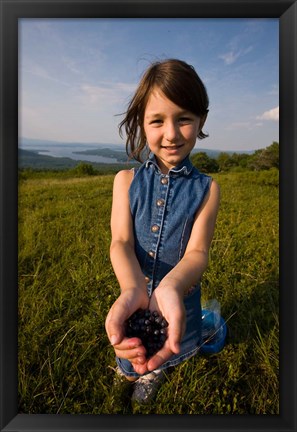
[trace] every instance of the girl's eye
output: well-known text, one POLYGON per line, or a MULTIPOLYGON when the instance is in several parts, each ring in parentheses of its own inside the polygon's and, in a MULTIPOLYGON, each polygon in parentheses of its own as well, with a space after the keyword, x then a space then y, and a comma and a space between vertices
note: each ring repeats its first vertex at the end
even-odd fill
POLYGON ((182 117, 178 120, 182 123, 187 123, 191 122, 191 119, 188 117, 182 117))
POLYGON ((153 120, 149 123, 152 124, 161 124, 162 122, 162 120, 158 119, 154 119, 156 120, 153 120))

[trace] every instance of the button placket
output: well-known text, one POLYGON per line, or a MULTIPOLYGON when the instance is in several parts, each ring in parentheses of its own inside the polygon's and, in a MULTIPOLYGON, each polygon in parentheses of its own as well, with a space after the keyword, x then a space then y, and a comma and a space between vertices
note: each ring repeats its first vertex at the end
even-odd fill
POLYGON ((160 182, 160 187, 159 194, 157 194, 156 205, 158 209, 158 214, 160 218, 160 233, 158 241, 158 258, 155 262, 154 271, 155 274, 154 279, 154 286, 156 287, 159 282, 156 278, 159 273, 161 262, 162 261, 166 262, 166 257, 163 256, 164 250, 164 239, 168 230, 168 215, 171 210, 171 196, 173 192, 175 183, 174 178, 171 174, 165 177, 161 177, 160 182))
MULTIPOLYGON (((165 200, 168 188, 169 180, 167 176, 161 176, 160 180, 161 184, 161 186, 158 194, 157 195, 156 206, 157 208, 156 219, 153 223, 151 227, 151 231, 155 234, 159 234, 161 231, 161 226, 165 209, 165 200)), ((159 241, 158 239, 157 244, 159 241)))
POLYGON ((155 196, 155 211, 154 211, 150 229, 151 233, 151 243, 147 252, 147 253, 150 258, 151 265, 150 263, 151 270, 150 272, 151 282, 153 283, 156 261, 158 250, 158 246, 160 242, 160 238, 162 230, 162 225, 166 196, 168 188, 168 179, 165 177, 161 177, 158 189, 155 196), (163 184, 162 178, 166 180, 163 184))
POLYGON ((166 204, 166 198, 168 193, 169 179, 167 176, 161 176, 159 186, 156 191, 155 200, 155 210, 150 229, 152 238, 151 246, 147 253, 152 259, 151 263, 152 267, 151 279, 153 284, 155 269, 157 261, 157 255, 161 237, 162 233, 162 226, 166 204))

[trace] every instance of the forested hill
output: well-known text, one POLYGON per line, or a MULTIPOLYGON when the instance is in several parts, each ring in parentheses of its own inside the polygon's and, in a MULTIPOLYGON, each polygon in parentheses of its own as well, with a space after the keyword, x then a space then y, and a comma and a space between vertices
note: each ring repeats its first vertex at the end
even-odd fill
MULTIPOLYGON (((82 155, 82 160, 75 160, 69 157, 56 157, 38 153, 41 152, 46 152, 45 148, 40 150, 37 143, 37 148, 33 150, 28 150, 23 148, 19 148, 19 169, 59 170, 75 168, 78 164, 87 164, 91 166, 95 169, 101 170, 106 168, 116 170, 121 168, 121 166, 130 166, 134 162, 128 161, 127 154, 118 147, 112 148, 98 148, 74 151, 77 156, 82 155), (97 156, 105 158, 110 158, 111 163, 97 162, 93 162, 84 160, 86 155, 93 156, 97 156)), ((273 142, 270 146, 253 152, 237 152, 201 149, 194 149, 191 156, 192 163, 203 172, 215 172, 228 171, 235 168, 255 170, 260 170, 279 167, 279 143, 273 142)))
POLYGON ((77 161, 67 157, 61 157, 61 158, 38 154, 38 150, 27 150, 19 148, 18 150, 19 164, 19 168, 45 169, 63 169, 72 168, 77 165, 77 161))

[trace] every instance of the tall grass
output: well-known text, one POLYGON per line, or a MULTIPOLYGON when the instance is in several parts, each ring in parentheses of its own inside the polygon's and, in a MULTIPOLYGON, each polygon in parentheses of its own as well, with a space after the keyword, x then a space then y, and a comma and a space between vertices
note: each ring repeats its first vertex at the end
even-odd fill
POLYGON ((107 312, 118 295, 118 287, 109 259, 110 230, 109 225, 113 175, 76 178, 41 176, 21 178, 19 185, 19 409, 20 413, 111 414, 115 413, 170 414, 279 414, 278 358, 279 334, 278 307, 279 303, 278 264, 278 181, 275 171, 258 174, 250 172, 221 174, 214 175, 221 187, 222 199, 215 235, 210 253, 209 266, 203 278, 202 295, 204 299, 216 298, 221 304, 221 312, 228 324, 229 333, 227 346, 218 354, 206 357, 198 355, 176 367, 158 394, 156 401, 147 407, 132 406, 127 399, 112 387, 115 363, 114 354, 104 330, 104 323, 107 312))

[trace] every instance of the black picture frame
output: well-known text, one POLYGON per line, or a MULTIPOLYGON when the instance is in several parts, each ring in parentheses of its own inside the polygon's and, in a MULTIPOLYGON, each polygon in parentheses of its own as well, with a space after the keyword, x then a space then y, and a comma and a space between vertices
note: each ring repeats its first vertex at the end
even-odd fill
POLYGON ((249 431, 296 431, 296 309, 296 219, 297 119, 297 1, 273 0, 209 0, 177 1, 173 0, 135 1, 66 0, 54 1, 0 0, 1 10, 1 116, 0 179, 1 216, 0 285, 1 293, 0 306, 1 328, 0 425, 1 431, 129 431, 220 431, 224 430, 249 431), (18 19, 23 18, 95 18, 169 18, 173 17, 188 18, 278 18, 280 23, 280 236, 280 284, 281 288, 280 365, 280 415, 205 416, 187 415, 180 416, 172 415, 135 415, 131 416, 113 415, 73 415, 17 414, 17 242, 18 224, 17 207, 18 183, 17 179, 18 153, 18 19))

